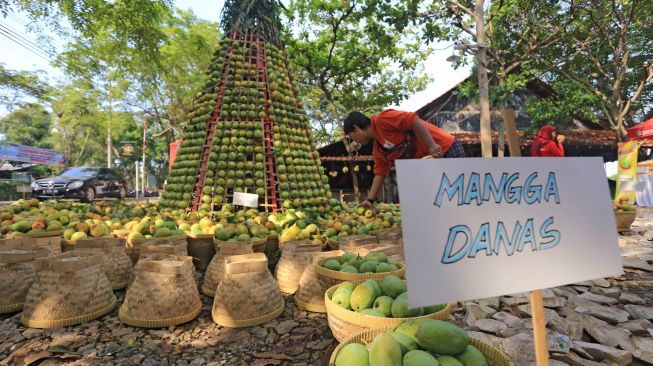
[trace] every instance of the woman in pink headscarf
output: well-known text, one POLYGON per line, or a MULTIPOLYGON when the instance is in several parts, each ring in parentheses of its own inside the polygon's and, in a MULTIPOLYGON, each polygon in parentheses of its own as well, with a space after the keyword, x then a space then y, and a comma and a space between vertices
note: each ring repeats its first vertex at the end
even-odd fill
POLYGON ((560 135, 557 135, 555 126, 548 125, 541 128, 536 134, 531 150, 531 156, 544 157, 564 157, 564 148, 562 144, 564 141, 564 136, 560 135))

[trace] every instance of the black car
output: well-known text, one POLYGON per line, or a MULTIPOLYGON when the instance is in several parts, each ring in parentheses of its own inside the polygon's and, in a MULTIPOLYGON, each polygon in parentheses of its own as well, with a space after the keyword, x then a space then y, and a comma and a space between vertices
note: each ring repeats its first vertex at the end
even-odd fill
POLYGON ((42 199, 58 198, 73 199, 79 199, 86 202, 91 202, 97 198, 110 197, 114 197, 124 199, 127 194, 127 185, 125 180, 113 170, 107 168, 89 167, 71 167, 56 176, 52 177, 35 180, 31 185, 32 189, 32 197, 42 199))

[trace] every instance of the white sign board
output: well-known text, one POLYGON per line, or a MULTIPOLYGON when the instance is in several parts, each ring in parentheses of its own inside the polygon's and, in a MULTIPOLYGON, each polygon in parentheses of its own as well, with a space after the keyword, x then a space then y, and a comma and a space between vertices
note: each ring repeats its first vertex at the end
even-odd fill
POLYGON ((581 281, 619 275, 623 272, 611 199, 601 158, 533 158, 396 160, 403 229, 409 304, 414 307, 484 298, 558 286, 581 281))
POLYGON ((233 203, 235 205, 237 205, 249 207, 258 207, 258 200, 259 196, 257 194, 253 194, 240 192, 234 192, 233 203))

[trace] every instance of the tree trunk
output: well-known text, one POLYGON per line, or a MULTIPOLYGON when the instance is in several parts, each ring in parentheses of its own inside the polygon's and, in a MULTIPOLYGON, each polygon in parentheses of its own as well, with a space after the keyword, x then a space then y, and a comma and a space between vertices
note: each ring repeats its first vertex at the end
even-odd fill
POLYGON ((348 161, 349 171, 352 178, 353 187, 354 191, 354 197, 356 201, 360 201, 360 192, 357 174, 354 170, 354 165, 351 159, 353 155, 350 145, 347 139, 344 138, 344 129, 341 121, 338 115, 337 107, 332 99, 328 93, 325 93, 335 119, 343 136, 342 140, 345 147, 348 155, 350 159, 348 161))
POLYGON ((507 141, 509 149, 509 153, 511 157, 517 157, 521 156, 521 147, 516 127, 514 110, 511 108, 503 108, 501 112, 503 117, 503 123, 505 127, 505 132, 507 137, 507 141))
POLYGON ((477 53, 477 75, 479 86, 480 127, 480 134, 482 157, 492 157, 492 147, 491 124, 489 101, 489 83, 487 73, 487 51, 485 45, 485 36, 484 13, 483 5, 485 0, 476 0, 474 9, 476 26, 476 42, 478 46, 477 53))

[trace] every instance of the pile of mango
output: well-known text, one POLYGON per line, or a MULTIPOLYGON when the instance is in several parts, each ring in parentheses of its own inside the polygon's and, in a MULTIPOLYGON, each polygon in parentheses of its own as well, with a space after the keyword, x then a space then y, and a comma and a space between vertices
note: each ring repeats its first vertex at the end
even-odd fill
POLYGON ((488 361, 480 350, 470 344, 470 340, 465 330, 453 324, 442 321, 422 318, 401 323, 392 332, 382 333, 376 336, 368 348, 358 343, 351 343, 344 346, 336 356, 335 365, 340 366, 488 366, 488 361))
POLYGON ((372 279, 367 280, 357 285, 347 281, 340 284, 334 292, 331 299, 335 304, 346 309, 355 311, 368 316, 401 318, 416 317, 434 313, 439 311, 445 308, 446 304, 441 304, 424 307, 409 309, 408 304, 407 290, 405 282, 398 277, 393 275, 386 275, 383 279, 380 285, 376 280, 372 279))
POLYGON ((351 252, 345 252, 343 255, 336 259, 330 259, 323 263, 324 268, 335 271, 351 273, 381 273, 397 271, 398 267, 396 263, 387 257, 386 253, 380 252, 373 252, 369 253, 363 257, 351 252))

